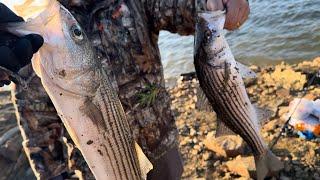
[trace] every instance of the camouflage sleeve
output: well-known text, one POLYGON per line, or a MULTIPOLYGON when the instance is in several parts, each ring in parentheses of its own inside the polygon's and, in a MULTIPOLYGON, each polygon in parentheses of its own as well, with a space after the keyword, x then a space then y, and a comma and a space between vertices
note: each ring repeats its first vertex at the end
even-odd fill
POLYGON ((147 16, 149 19, 149 23, 155 31, 166 30, 173 33, 177 33, 181 35, 192 35, 195 30, 195 13, 199 10, 204 10, 207 0, 144 0, 144 3, 147 16))
POLYGON ((82 179, 93 179, 92 175, 80 153, 78 153, 64 127, 62 122, 58 116, 56 111, 49 97, 41 84, 40 80, 33 71, 31 65, 29 65, 18 73, 28 83, 28 88, 26 89, 18 85, 15 86, 12 93, 13 97, 12 99, 15 106, 17 119, 21 132, 23 140, 23 147, 36 178, 42 180, 61 177, 68 178, 76 171, 78 177, 82 177, 82 179))

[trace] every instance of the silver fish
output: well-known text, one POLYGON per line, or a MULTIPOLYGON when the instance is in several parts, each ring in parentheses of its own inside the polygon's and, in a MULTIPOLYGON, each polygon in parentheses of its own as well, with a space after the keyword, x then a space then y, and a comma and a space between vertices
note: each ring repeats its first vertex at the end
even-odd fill
MULTIPOLYGON (((54 105, 66 128, 76 145, 81 151, 96 179, 101 180, 109 179, 116 180, 130 179, 135 180, 145 179, 148 172, 152 169, 152 165, 134 140, 133 136, 120 101, 103 69, 99 59, 95 55, 94 50, 89 41, 86 35, 70 12, 65 8, 56 0, 48 0, 43 12, 35 18, 21 24, 10 24, 6 26, 9 31, 18 35, 22 35, 30 33, 38 33, 44 37, 45 43, 38 53, 32 61, 34 70, 41 79, 43 85, 54 105)), ((32 7, 25 7, 19 9, 32 9, 32 7)))
POLYGON ((196 28, 195 47, 195 51, 194 62, 200 85, 205 93, 214 110, 215 110, 222 121, 234 132, 240 135, 252 149, 255 159, 257 177, 259 180, 263 180, 266 176, 276 172, 283 168, 283 164, 268 148, 265 142, 261 137, 256 112, 248 97, 243 81, 240 70, 241 66, 236 62, 223 33, 223 29, 225 22, 225 13, 222 11, 215 11, 213 12, 202 12, 198 13, 196 28))

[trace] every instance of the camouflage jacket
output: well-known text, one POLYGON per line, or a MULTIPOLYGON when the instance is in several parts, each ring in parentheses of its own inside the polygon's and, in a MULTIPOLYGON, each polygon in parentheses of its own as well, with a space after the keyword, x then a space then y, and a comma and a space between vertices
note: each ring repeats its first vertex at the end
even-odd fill
MULTIPOLYGON (((135 136, 139 143, 151 159, 156 159, 170 147, 175 143, 176 128, 170 108, 170 97, 165 88, 163 72, 158 44, 158 39, 160 30, 165 30, 182 35, 189 35, 194 33, 195 23, 196 2, 193 0, 144 0, 140 1, 128 0, 116 0, 112 3, 109 1, 96 1, 88 0, 79 2, 74 0, 74 3, 64 3, 73 13, 86 30, 96 49, 109 77, 113 79, 113 84, 118 93, 123 106, 125 110, 135 136)), ((200 0, 197 4, 205 4, 205 0, 200 0)))

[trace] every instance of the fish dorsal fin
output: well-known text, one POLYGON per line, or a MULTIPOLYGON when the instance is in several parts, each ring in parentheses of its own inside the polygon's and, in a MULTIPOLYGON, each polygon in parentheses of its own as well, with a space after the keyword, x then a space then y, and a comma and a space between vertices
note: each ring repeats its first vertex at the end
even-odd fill
POLYGON ((243 64, 237 61, 236 60, 236 65, 239 70, 240 75, 241 73, 242 78, 255 78, 257 77, 256 73, 251 70, 250 68, 243 64))
POLYGON ((153 167, 153 166, 146 156, 143 152, 140 146, 135 142, 135 148, 137 155, 140 168, 143 180, 144 179, 148 178, 147 177, 147 173, 154 168, 153 167))

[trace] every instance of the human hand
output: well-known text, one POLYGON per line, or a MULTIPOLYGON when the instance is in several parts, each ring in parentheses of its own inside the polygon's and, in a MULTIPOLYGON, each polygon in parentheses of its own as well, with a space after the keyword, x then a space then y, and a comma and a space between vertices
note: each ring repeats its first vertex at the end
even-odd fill
MULTIPOLYGON (((27 35, 22 37, 18 37, 14 35, 4 31, 0 31, 0 66, 5 68, 13 72, 17 72, 23 67, 31 62, 31 59, 34 53, 37 52, 43 43, 43 39, 40 35, 32 34, 27 35)), ((21 22, 24 20, 15 14, 8 8, 4 4, 0 3, 0 24, 4 24, 14 22, 21 22)), ((11 80, 10 76, 6 72, 0 71, 0 87, 4 85, 10 84, 11 80)))
POLYGON ((249 4, 247 0, 223 0, 223 3, 226 9, 226 16, 225 29, 232 31, 233 30, 237 29, 247 20, 250 13, 250 9, 249 4))
POLYGON ((222 10, 226 9, 226 16, 225 29, 230 30, 234 30, 240 27, 247 19, 250 12, 248 0, 207 0, 207 8, 209 11, 213 11, 222 10))

